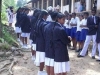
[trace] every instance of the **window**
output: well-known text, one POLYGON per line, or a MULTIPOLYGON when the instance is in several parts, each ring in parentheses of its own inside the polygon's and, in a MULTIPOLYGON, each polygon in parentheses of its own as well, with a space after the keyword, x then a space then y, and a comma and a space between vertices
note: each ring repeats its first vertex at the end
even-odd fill
POLYGON ((46 9, 47 5, 47 0, 43 0, 43 9, 46 9))
POLYGON ((38 7, 38 3, 36 1, 36 9, 38 7))
POLYGON ((66 5, 69 5, 69 0, 64 0, 64 4, 63 2, 64 6, 66 5))
POLYGON ((49 0, 48 4, 50 5, 48 6, 53 6, 53 0, 49 0))
POLYGON ((41 10, 42 3, 41 5, 41 0, 39 2, 39 7, 41 10))
POLYGON ((75 2, 79 2, 81 0, 75 0, 75 2))
POLYGON ((61 5, 61 0, 55 0, 55 6, 59 5, 60 7, 61 5))

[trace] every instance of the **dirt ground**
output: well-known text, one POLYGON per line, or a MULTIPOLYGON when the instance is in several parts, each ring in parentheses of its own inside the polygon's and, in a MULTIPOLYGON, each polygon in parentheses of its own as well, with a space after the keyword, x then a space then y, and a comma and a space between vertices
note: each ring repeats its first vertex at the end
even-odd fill
MULTIPOLYGON (((67 74, 70 75, 100 75, 100 63, 98 62, 96 62, 96 60, 91 59, 90 54, 88 54, 90 55, 83 58, 77 58, 75 51, 71 51, 69 50, 70 61, 71 69, 70 73, 67 74)), ((13 69, 13 75, 37 75, 38 69, 39 68, 35 66, 33 61, 31 59, 31 52, 23 52, 24 56, 23 57, 19 57, 17 56, 14 58, 16 58, 18 62, 15 66, 14 64, 12 71, 13 69)), ((5 71, 0 73, 0 75, 10 75, 8 71, 6 69, 5 71)), ((0 69, 1 67, 4 63, 10 62, 9 61, 9 60, 5 60, 7 61, 0 62, 0 69)), ((9 69, 9 66, 8 67, 9 69)))

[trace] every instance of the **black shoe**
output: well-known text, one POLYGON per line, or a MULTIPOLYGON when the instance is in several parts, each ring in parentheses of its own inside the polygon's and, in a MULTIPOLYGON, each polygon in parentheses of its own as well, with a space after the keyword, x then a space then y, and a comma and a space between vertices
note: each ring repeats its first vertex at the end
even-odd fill
POLYGON ((76 52, 80 52, 82 50, 80 49, 78 50, 74 51, 76 52))
POLYGON ((85 57, 79 54, 77 56, 78 58, 83 57, 85 57))
POLYGON ((95 56, 92 56, 92 59, 95 59, 95 56))
POLYGON ((95 60, 98 62, 100 62, 100 59, 95 60))

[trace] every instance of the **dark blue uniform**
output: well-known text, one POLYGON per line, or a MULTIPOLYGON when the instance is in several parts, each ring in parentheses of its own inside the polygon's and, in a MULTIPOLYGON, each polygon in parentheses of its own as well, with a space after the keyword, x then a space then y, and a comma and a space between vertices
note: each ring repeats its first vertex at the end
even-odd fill
POLYGON ((49 58, 55 59, 54 58, 54 53, 53 40, 53 30, 56 24, 56 22, 52 22, 50 23, 47 25, 46 25, 44 30, 45 32, 45 49, 46 57, 49 58))
POLYGON ((24 14, 22 18, 21 27, 22 32, 25 33, 30 33, 31 29, 31 23, 29 17, 28 18, 27 14, 24 14))
POLYGON ((95 22, 97 23, 94 23, 94 20, 92 16, 90 16, 89 18, 88 16, 87 23, 87 27, 89 28, 87 36, 88 35, 95 35, 97 31, 97 27, 96 29, 95 25, 99 25, 99 17, 95 16, 95 22))
POLYGON ((96 41, 98 43, 100 43, 100 22, 99 24, 97 32, 97 36, 96 41))
POLYGON ((20 27, 21 17, 21 13, 19 11, 16 16, 16 22, 15 27, 20 27))
POLYGON ((70 42, 70 40, 67 35, 63 26, 59 24, 56 24, 55 29, 54 27, 53 35, 54 45, 55 59, 54 57, 55 62, 64 62, 69 61, 69 57, 68 53, 67 46, 70 42))
POLYGON ((37 34, 36 35, 36 51, 43 52, 45 52, 45 45, 44 32, 44 28, 47 24, 42 18, 37 25, 36 30, 37 34))
POLYGON ((32 43, 36 44, 36 35, 35 35, 36 23, 38 19, 37 18, 33 16, 31 20, 31 28, 30 39, 34 42, 32 43))

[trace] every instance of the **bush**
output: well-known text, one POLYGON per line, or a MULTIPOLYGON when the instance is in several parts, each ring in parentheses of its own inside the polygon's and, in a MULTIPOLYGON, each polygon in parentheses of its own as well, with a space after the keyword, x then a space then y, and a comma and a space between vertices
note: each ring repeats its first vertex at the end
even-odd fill
POLYGON ((18 47, 19 45, 17 41, 16 40, 16 34, 15 36, 14 32, 11 27, 7 26, 4 25, 3 28, 3 32, 2 30, 3 34, 3 38, 9 45, 18 47))

